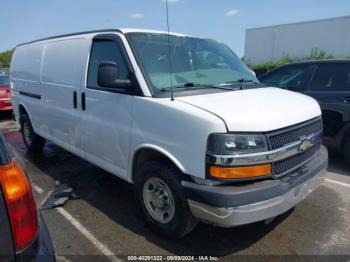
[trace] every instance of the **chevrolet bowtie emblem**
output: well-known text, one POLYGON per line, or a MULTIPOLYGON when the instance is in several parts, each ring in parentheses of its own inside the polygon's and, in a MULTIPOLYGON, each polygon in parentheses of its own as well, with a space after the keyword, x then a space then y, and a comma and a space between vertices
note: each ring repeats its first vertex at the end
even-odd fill
POLYGON ((303 152, 310 148, 312 145, 311 141, 307 139, 303 139, 305 140, 302 140, 300 145, 299 146, 298 150, 299 152, 303 152))

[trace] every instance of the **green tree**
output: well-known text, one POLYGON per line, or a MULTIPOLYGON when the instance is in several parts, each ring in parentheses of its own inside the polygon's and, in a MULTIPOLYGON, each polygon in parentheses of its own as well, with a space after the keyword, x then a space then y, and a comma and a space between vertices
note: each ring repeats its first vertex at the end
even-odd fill
POLYGON ((10 67, 11 59, 13 54, 13 50, 6 50, 8 51, 0 52, 0 68, 6 68, 10 67))

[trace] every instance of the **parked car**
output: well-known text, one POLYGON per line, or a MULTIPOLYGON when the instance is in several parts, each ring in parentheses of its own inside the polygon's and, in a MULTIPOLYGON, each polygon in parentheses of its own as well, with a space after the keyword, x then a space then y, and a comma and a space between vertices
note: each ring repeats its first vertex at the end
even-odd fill
POLYGON ((13 109, 11 101, 11 95, 9 83, 9 76, 7 75, 0 75, 0 111, 6 111, 11 110, 13 109))
POLYGON ((54 252, 50 236, 45 223, 42 217, 38 212, 28 177, 22 161, 16 152, 8 147, 2 135, 0 135, 0 230, 1 234, 0 241, 0 253, 1 261, 55 261, 54 252))
POLYGON ((346 161, 350 166, 350 60, 319 60, 317 61, 310 61, 294 63, 274 69, 259 78, 261 82, 271 86, 275 86, 305 94, 317 99, 321 106, 324 126, 324 143, 330 148, 334 149, 343 154, 346 161))
POLYGON ((67 150, 127 181, 134 184, 138 202, 146 220, 157 232, 169 237, 180 237, 191 231, 198 220, 225 227, 241 225, 272 218, 289 210, 303 199, 322 182, 326 174, 327 150, 320 144, 322 129, 321 112, 318 103, 310 97, 277 88, 266 88, 259 83, 254 75, 238 57, 225 45, 217 41, 157 31, 126 29, 86 32, 49 38, 20 45, 15 48, 10 71, 15 117, 21 125, 24 142, 30 152, 41 151, 47 138, 67 150))

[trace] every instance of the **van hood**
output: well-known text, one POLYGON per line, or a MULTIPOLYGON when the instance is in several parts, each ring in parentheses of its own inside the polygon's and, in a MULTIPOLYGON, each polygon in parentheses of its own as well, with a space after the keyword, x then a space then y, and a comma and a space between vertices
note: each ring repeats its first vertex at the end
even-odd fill
POLYGON ((202 109, 216 115, 224 121, 229 131, 248 132, 263 132, 270 131, 297 124, 301 122, 306 121, 321 115, 321 111, 319 105, 316 100, 308 96, 278 88, 269 87, 262 88, 223 92, 212 94, 182 97, 176 99, 202 109))

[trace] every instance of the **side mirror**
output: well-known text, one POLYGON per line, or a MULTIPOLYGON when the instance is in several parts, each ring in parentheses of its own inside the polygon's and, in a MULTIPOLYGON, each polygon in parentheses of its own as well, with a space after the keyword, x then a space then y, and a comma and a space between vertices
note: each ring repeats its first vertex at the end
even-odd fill
POLYGON ((131 86, 131 81, 129 80, 123 80, 119 79, 119 65, 113 62, 103 62, 99 64, 97 81, 99 86, 108 88, 123 89, 129 89, 131 86))
POLYGON ((251 73, 256 77, 256 73, 252 70, 251 69, 251 73))

